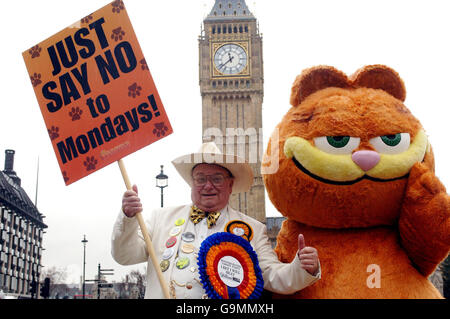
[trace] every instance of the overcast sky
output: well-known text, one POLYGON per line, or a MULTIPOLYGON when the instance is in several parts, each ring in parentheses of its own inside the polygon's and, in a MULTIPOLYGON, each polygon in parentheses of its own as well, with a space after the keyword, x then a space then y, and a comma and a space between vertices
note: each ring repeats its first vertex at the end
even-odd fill
MULTIPOLYGON (((404 80, 407 91, 406 105, 421 122, 430 138, 436 156, 436 174, 446 186, 450 185, 450 153, 448 149, 450 102, 448 98, 450 66, 450 24, 447 1, 402 1, 398 0, 358 1, 311 1, 287 0, 279 1, 247 0, 247 4, 258 20, 263 38, 265 85, 263 109, 264 145, 276 125, 289 108, 290 87, 295 78, 303 69, 320 64, 332 65, 348 74, 367 64, 385 64, 395 69, 404 80)), ((108 0, 42 0, 38 1, 8 1, 2 4, 2 18, 0 24, 2 30, 0 91, 1 95, 0 122, 0 168, 3 169, 4 149, 14 149, 16 153, 14 167, 31 199, 35 199, 37 159, 40 159, 38 210, 47 217, 43 220, 48 226, 43 245, 45 249, 41 263, 46 267, 66 267, 70 274, 70 281, 78 283, 82 269, 83 255, 82 238, 85 233, 88 240, 86 255, 86 279, 94 279, 99 262, 105 268, 115 268, 115 275, 111 279, 119 280, 132 269, 143 269, 143 265, 123 267, 114 262, 110 253, 110 241, 112 226, 120 209, 122 193, 125 187, 117 165, 113 164, 67 187, 64 183, 21 53, 90 13, 108 4, 108 0)), ((198 82, 198 38, 203 20, 212 8, 214 0, 170 0, 160 1, 124 0, 125 5, 174 130, 172 135, 129 156, 124 159, 131 181, 138 185, 145 212, 159 206, 159 190, 155 186, 155 177, 159 172, 159 165, 165 165, 165 172, 169 177, 169 187, 165 189, 165 202, 168 206, 190 203, 190 190, 169 162, 175 158, 198 149, 201 143, 201 100, 198 82)), ((280 216, 267 198, 266 204, 267 216, 280 216)))

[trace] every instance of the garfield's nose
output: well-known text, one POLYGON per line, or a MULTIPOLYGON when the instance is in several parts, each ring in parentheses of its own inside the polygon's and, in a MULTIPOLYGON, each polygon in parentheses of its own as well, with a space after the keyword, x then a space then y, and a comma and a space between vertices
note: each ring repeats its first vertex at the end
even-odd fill
POLYGON ((362 170, 367 171, 373 168, 380 160, 380 156, 377 152, 373 151, 365 150, 361 150, 363 151, 358 151, 352 154, 352 159, 362 170))

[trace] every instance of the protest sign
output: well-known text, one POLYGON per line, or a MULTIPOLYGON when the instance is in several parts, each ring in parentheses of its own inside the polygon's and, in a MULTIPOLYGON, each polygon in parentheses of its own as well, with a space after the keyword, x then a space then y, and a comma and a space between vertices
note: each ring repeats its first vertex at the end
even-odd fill
POLYGON ((122 1, 114 1, 24 52, 23 56, 66 186, 172 133, 172 129, 130 21, 122 1))
MULTIPOLYGON (((65 183, 68 185, 116 161, 118 162, 127 189, 132 189, 122 158, 172 133, 172 129, 122 0, 116 0, 22 53, 65 183)), ((170 298, 169 291, 164 279, 142 215, 139 212, 136 216, 146 244, 146 249, 156 271, 165 297, 170 298)))

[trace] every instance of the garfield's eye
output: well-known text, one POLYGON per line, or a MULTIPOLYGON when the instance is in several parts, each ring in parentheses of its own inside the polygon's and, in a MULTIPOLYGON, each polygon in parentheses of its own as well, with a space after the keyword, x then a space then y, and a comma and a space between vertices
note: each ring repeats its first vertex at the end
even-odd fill
POLYGON ((409 148, 410 144, 410 133, 396 133, 398 134, 386 135, 377 137, 370 139, 370 142, 375 148, 379 153, 390 154, 397 154, 401 153, 405 151, 409 148))
POLYGON ((360 142, 360 138, 356 137, 344 136, 323 136, 321 137, 314 138, 314 142, 316 147, 325 152, 332 154, 351 154, 352 151, 357 148, 360 142))
POLYGON ((394 135, 389 135, 381 136, 381 139, 386 145, 391 146, 396 146, 401 142, 402 138, 401 139, 401 134, 396 134, 394 135))
POLYGON ((345 147, 348 143, 350 139, 350 137, 348 136, 327 136, 327 142, 332 146, 336 148, 340 148, 345 147))

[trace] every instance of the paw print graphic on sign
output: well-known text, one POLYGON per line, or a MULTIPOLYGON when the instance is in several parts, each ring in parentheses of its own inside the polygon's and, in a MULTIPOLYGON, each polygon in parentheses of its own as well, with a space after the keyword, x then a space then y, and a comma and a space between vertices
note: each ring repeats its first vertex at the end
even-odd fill
POLYGON ((112 3, 113 10, 112 8, 112 12, 115 13, 120 13, 121 10, 124 10, 124 4, 122 0, 117 0, 112 3))
POLYGON ((38 85, 42 83, 41 78, 41 74, 34 73, 31 77, 30 75, 30 79, 32 83, 33 87, 37 87, 38 85))
POLYGON ((122 40, 125 33, 122 29, 123 28, 119 27, 117 28, 112 30, 112 32, 111 39, 112 39, 117 42, 117 41, 122 40))
POLYGON ((92 19, 93 21, 93 19, 92 15, 89 15, 81 19, 81 23, 83 23, 88 24, 92 19))
POLYGON ((161 123, 157 123, 156 122, 155 127, 152 133, 158 137, 165 136, 166 132, 169 130, 167 126, 166 126, 164 122, 159 122, 161 123))
POLYGON ((144 70, 149 70, 147 63, 145 59, 145 58, 141 60, 140 59, 141 69, 144 70))
POLYGON ((96 169, 96 164, 97 166, 98 162, 95 158, 94 156, 89 157, 89 155, 83 163, 86 168, 87 171, 94 170, 96 169))
POLYGON ((53 140, 59 137, 59 127, 52 126, 49 130, 48 128, 48 133, 51 139, 52 140, 53 140))
POLYGON ((71 112, 70 110, 69 115, 72 119, 72 121, 80 120, 83 112, 79 107, 72 107, 71 112))
POLYGON ((142 87, 138 86, 136 82, 129 87, 127 88, 129 89, 128 96, 131 97, 135 98, 136 96, 140 96, 140 92, 142 89, 142 87))
POLYGON ((66 171, 63 171, 62 175, 63 173, 63 177, 64 181, 66 184, 68 182, 70 178, 68 176, 66 171))
POLYGON ((39 57, 42 50, 43 49, 38 46, 40 45, 35 45, 37 46, 33 46, 29 51, 30 56, 31 54, 31 58, 34 58, 39 57))

